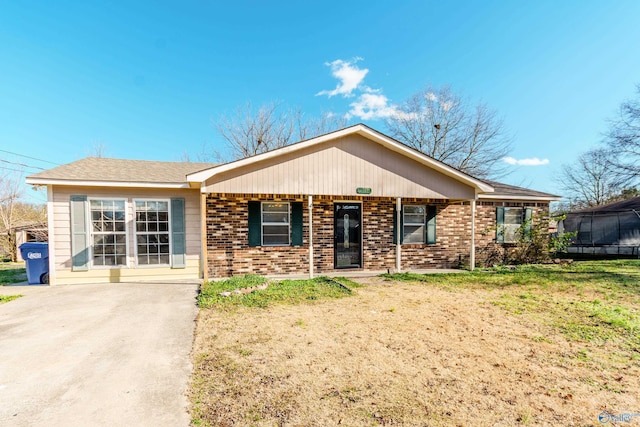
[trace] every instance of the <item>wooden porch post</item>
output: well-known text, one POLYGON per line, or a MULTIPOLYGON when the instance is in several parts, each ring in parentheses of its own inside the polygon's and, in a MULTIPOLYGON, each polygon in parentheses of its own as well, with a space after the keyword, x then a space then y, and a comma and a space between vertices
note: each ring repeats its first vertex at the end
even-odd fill
POLYGON ((474 199, 470 201, 471 207, 471 237, 470 260, 470 269, 472 272, 475 268, 475 228, 476 206, 476 200, 474 199))
POLYGON ((401 243, 403 230, 401 228, 402 203, 399 196, 396 201, 396 222, 397 226, 396 235, 396 272, 400 273, 401 269, 401 243))
POLYGON ((208 268, 207 245, 207 210, 206 206, 207 194, 205 193, 201 193, 201 199, 200 203, 201 213, 201 259, 200 263, 201 267, 201 274, 204 282, 208 281, 208 268))
POLYGON ((312 212, 313 206, 313 198, 311 194, 308 197, 308 230, 309 236, 308 234, 309 248, 309 278, 313 280, 314 274, 314 258, 313 237, 313 224, 312 226, 313 218, 312 212))

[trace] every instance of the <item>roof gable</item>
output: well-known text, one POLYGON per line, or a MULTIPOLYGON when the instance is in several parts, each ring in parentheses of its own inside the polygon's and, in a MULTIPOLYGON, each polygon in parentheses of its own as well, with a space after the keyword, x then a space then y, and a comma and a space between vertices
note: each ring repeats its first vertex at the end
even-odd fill
POLYGON ((209 193, 274 194, 305 194, 343 196, 355 196, 365 194, 375 197, 396 197, 434 199, 466 200, 475 198, 476 191, 473 187, 441 173, 382 145, 373 143, 361 135, 351 134, 341 138, 333 139, 322 144, 309 145, 302 149, 277 156, 264 158, 260 161, 247 164, 242 167, 229 169, 214 175, 202 184, 201 191, 209 193))
POLYGON ((213 167, 209 169, 189 175, 188 180, 193 183, 203 183, 216 175, 236 169, 241 169, 260 162, 300 152, 311 147, 325 144, 352 135, 360 135, 372 143, 377 143, 388 149, 404 156, 473 188, 480 192, 492 192, 494 188, 482 181, 421 153, 377 131, 362 124, 358 124, 347 128, 264 153, 229 163, 213 167))

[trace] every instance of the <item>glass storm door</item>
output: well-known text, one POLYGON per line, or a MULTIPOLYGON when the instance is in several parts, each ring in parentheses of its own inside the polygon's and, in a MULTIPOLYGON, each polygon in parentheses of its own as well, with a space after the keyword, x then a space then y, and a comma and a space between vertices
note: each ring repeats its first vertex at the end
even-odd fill
POLYGON ((362 239, 361 230, 361 204, 337 203, 334 206, 334 266, 336 269, 343 268, 362 268, 362 247, 361 243, 362 239))

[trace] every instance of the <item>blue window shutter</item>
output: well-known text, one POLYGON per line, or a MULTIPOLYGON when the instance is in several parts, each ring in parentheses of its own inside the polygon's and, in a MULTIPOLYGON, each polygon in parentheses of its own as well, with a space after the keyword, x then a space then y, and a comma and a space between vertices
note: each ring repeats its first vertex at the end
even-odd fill
POLYGON ((261 205, 259 201, 248 201, 248 242, 249 246, 261 246, 261 205))
POLYGON ((427 222, 426 227, 426 244, 436 244, 436 206, 427 206, 427 214, 426 218, 427 222))
POLYGON ((89 225, 87 217, 87 196, 83 195, 73 195, 70 197, 71 231, 72 271, 85 271, 89 269, 89 247, 87 239, 88 229, 89 225))
POLYGON ((172 268, 186 268, 186 247, 185 224, 185 202, 184 198, 171 198, 171 241, 172 245, 171 264, 172 268))
POLYGON ((496 242, 500 243, 504 243, 504 207, 497 207, 496 210, 496 242))
POLYGON ((302 202, 291 202, 291 242, 292 246, 302 246, 303 242, 303 206, 302 202))
POLYGON ((528 242, 530 240, 532 221, 533 210, 531 207, 527 207, 524 211, 525 231, 524 229, 525 236, 528 242))

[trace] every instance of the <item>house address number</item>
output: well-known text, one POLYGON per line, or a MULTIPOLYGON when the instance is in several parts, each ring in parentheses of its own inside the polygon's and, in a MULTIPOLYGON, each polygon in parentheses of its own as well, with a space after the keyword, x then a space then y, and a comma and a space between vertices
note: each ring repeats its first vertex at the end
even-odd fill
POLYGON ((371 194, 372 190, 371 188, 358 187, 356 190, 356 193, 359 194, 371 194))

